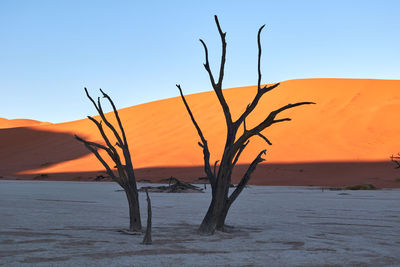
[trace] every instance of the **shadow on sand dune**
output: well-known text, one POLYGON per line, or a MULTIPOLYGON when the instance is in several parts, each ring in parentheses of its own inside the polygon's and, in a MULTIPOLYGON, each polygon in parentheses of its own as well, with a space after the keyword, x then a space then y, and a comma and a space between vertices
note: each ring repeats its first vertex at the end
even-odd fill
POLYGON ((9 128, 7 129, 0 129, 0 176, 16 176, 18 173, 29 170, 38 169, 69 160, 75 159, 87 155, 89 152, 85 147, 74 139, 73 135, 69 133, 40 130, 33 128, 9 128))

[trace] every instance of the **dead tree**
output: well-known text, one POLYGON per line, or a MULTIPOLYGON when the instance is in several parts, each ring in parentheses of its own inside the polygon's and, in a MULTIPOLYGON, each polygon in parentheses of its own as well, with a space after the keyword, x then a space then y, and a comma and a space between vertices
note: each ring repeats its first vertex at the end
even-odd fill
POLYGON ((145 192, 146 192, 147 202, 147 226, 144 238, 142 242, 142 244, 147 245, 151 245, 152 243, 151 230, 152 232, 152 216, 151 205, 151 201, 148 193, 148 189, 146 189, 145 192))
POLYGON ((103 97, 107 99, 111 105, 119 128, 120 134, 117 130, 109 121, 104 114, 99 96, 97 100, 97 104, 89 94, 87 89, 85 87, 85 91, 87 96, 93 104, 100 116, 101 120, 97 120, 90 116, 88 117, 97 127, 106 145, 104 145, 86 140, 76 135, 75 136, 76 139, 84 144, 88 150, 92 152, 105 168, 108 175, 125 190, 129 205, 130 226, 128 230, 134 232, 142 230, 139 205, 138 193, 135 176, 130 153, 124 129, 117 110, 111 98, 100 89, 103 97), (117 170, 117 175, 99 152, 99 149, 105 151, 115 164, 114 168, 117 170), (114 146, 112 140, 108 137, 103 127, 103 122, 112 133, 116 141, 114 146), (120 151, 124 159, 124 161, 121 160, 120 151))
POLYGON ((396 169, 400 169, 400 153, 398 153, 397 156, 392 155, 391 157, 391 161, 395 164, 396 164, 396 168, 395 166, 396 169))
POLYGON ((254 110, 262 96, 279 86, 279 83, 261 86, 261 47, 260 36, 265 24, 258 30, 258 89, 256 94, 251 102, 240 116, 235 121, 231 115, 230 108, 223 94, 222 88, 222 84, 224 73, 226 54, 226 33, 222 31, 217 16, 215 16, 215 22, 221 39, 222 47, 222 52, 219 70, 219 77, 216 79, 210 68, 207 46, 204 41, 200 39, 205 51, 205 60, 204 67, 208 74, 214 91, 224 114, 227 131, 226 136, 226 141, 221 160, 214 163, 213 170, 210 165, 210 152, 207 141, 204 136, 202 131, 195 119, 182 91, 181 86, 177 85, 183 102, 200 138, 199 146, 202 148, 204 159, 204 170, 210 182, 212 193, 212 197, 210 205, 206 214, 198 230, 200 234, 213 234, 215 230, 224 230, 226 217, 232 204, 237 198, 247 184, 257 165, 264 160, 262 157, 267 151, 263 149, 255 158, 250 165, 233 192, 229 195, 229 190, 233 170, 238 161, 240 156, 253 136, 257 136, 263 139, 268 145, 272 145, 270 141, 261 132, 274 124, 292 120, 289 118, 276 118, 278 114, 284 111, 301 105, 314 104, 313 102, 301 102, 293 104, 288 104, 271 112, 264 120, 252 128, 246 128, 246 119, 254 110), (238 129, 243 129, 240 134, 238 129), (220 162, 219 167, 216 165, 220 162))

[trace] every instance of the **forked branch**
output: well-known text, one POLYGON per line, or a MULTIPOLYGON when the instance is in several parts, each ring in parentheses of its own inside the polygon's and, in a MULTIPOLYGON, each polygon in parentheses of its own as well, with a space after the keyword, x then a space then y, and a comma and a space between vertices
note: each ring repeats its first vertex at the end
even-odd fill
POLYGON ((290 118, 276 119, 275 119, 278 114, 283 111, 289 109, 302 105, 315 104, 314 102, 299 102, 294 104, 289 104, 271 112, 264 121, 263 121, 252 129, 244 131, 244 133, 238 138, 234 144, 233 149, 233 150, 236 154, 240 149, 242 145, 243 144, 253 136, 257 135, 264 139, 270 146, 272 144, 266 137, 261 134, 262 131, 273 124, 291 120, 290 118))
POLYGON ((263 25, 259 28, 257 36, 258 52, 258 77, 257 92, 254 98, 251 103, 247 106, 245 110, 235 123, 235 129, 238 129, 242 123, 244 123, 247 116, 254 110, 262 96, 266 93, 274 89, 279 86, 280 83, 277 83, 270 86, 266 85, 262 88, 261 87, 261 81, 262 77, 261 68, 261 58, 262 54, 261 39, 261 35, 262 31, 265 26, 266 25, 263 25))
POLYGON ((103 98, 106 98, 108 100, 112 107, 117 121, 121 132, 123 137, 123 145, 128 146, 128 145, 124 129, 121 122, 118 112, 118 111, 115 105, 110 97, 101 89, 100 90, 103 95, 103 98))
POLYGON ((205 51, 205 61, 204 66, 209 75, 212 86, 216 94, 225 116, 227 127, 230 132, 232 125, 232 119, 229 107, 223 94, 222 89, 222 83, 224 75, 224 71, 226 58, 226 32, 223 32, 220 26, 217 15, 214 15, 215 20, 221 40, 222 46, 222 50, 221 57, 219 74, 218 81, 216 82, 213 74, 210 68, 208 56, 208 50, 206 45, 204 41, 200 39, 205 51))
POLYGON ((115 128, 108 120, 105 116, 101 105, 100 98, 99 96, 98 101, 98 107, 99 113, 101 117, 104 122, 113 133, 118 143, 122 146, 124 146, 124 144, 119 134, 115 128))
MULTIPOLYGON (((108 120, 105 116, 103 110, 101 106, 100 98, 97 99, 97 105, 96 103, 93 98, 92 98, 88 92, 87 88, 85 87, 84 89, 88 98, 89 98, 92 103, 98 112, 104 122, 110 129, 113 133, 115 136, 117 140, 121 145, 124 144, 118 133, 114 127, 108 120)), ((103 96, 107 98, 111 104, 114 110, 114 113, 117 112, 114 104, 110 97, 107 95, 100 89, 101 93, 102 91, 103 96)), ((117 119, 118 118, 120 124, 119 116, 117 115, 118 113, 116 115, 117 119)))
POLYGON ((250 132, 254 132, 254 134, 261 132, 263 130, 273 124, 285 121, 289 121, 292 119, 288 118, 287 118, 275 120, 276 116, 283 111, 289 109, 299 106, 303 105, 316 104, 313 102, 297 102, 299 103, 292 104, 288 104, 278 109, 273 111, 269 114, 265 120, 251 130, 250 131, 250 132))
POLYGON ((213 89, 214 88, 216 87, 215 79, 212 72, 210 68, 208 54, 208 50, 207 46, 203 40, 201 39, 198 40, 202 43, 205 53, 205 60, 204 67, 209 75, 210 81, 212 85, 213 89))
MULTIPOLYGON (((125 159, 125 165, 128 167, 123 170, 127 172, 127 176, 130 180, 134 176, 132 162, 130 153, 127 141, 125 132, 120 119, 118 111, 114 103, 110 97, 101 89, 100 90, 103 95, 104 96, 102 97, 107 99, 111 105, 122 135, 122 140, 116 129, 106 120, 105 121, 106 125, 111 129, 115 136, 117 140, 117 141, 116 145, 121 148, 125 159)), ((103 119, 103 121, 105 117, 103 112, 101 106, 100 100, 98 98, 98 105, 101 112, 100 116, 101 115, 103 119)))
POLYGON ((84 88, 87 96, 90 100, 98 112, 102 120, 103 121, 99 121, 88 115, 88 119, 92 121, 97 127, 100 133, 106 144, 106 146, 98 144, 94 142, 90 142, 83 139, 77 136, 75 136, 76 139, 84 143, 87 148, 89 144, 92 149, 88 149, 96 156, 106 169, 107 173, 112 172, 110 167, 103 165, 106 161, 98 154, 96 148, 96 153, 92 151, 94 147, 104 149, 108 154, 115 164, 119 174, 119 178, 115 176, 109 175, 114 179, 112 180, 118 179, 118 182, 121 186, 129 184, 127 180, 134 177, 132 165, 131 165, 126 168, 127 164, 131 164, 130 154, 127 145, 125 133, 117 110, 112 100, 104 91, 100 89, 100 90, 103 95, 110 103, 112 107, 121 131, 123 135, 124 140, 122 140, 119 134, 113 125, 109 122, 104 113, 101 105, 100 98, 97 99, 97 103, 90 95, 87 89, 88 88, 84 88), (122 149, 125 159, 125 165, 123 164, 119 155, 116 149, 112 144, 109 138, 106 134, 102 125, 102 122, 104 122, 108 128, 112 131, 117 141, 116 145, 122 149))
POLYGON ((120 161, 120 158, 116 150, 112 145, 109 139, 105 133, 103 127, 102 128, 102 123, 93 118, 94 117, 88 116, 88 120, 89 118, 97 127, 106 144, 111 151, 112 151, 112 155, 109 156, 114 159, 114 158, 120 161))

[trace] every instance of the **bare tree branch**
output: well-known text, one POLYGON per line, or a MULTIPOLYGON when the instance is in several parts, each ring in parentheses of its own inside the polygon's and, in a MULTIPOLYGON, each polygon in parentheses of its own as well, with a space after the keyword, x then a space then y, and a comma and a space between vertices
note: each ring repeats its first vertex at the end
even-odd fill
MULTIPOLYGON (((128 181, 127 181, 130 176, 129 175, 126 167, 122 164, 121 159, 117 151, 114 146, 113 146, 109 140, 109 139, 105 133, 101 122, 99 122, 90 116, 87 117, 98 127, 99 131, 101 134, 109 149, 108 153, 111 158, 115 163, 116 164, 115 168, 117 168, 119 175, 122 184, 127 185, 129 185, 128 181)), ((117 146, 119 146, 119 144, 117 141, 117 146)), ((121 150, 122 149, 124 148, 120 146, 121 150)))
POLYGON ((261 86, 261 80, 262 76, 261 71, 261 57, 262 53, 261 40, 261 35, 262 31, 265 26, 266 25, 263 25, 259 28, 257 36, 258 52, 258 79, 257 92, 255 96, 250 105, 247 106, 245 110, 242 114, 234 124, 235 126, 235 130, 239 128, 242 122, 244 123, 245 118, 252 112, 257 105, 261 97, 266 93, 274 89, 279 86, 280 82, 270 86, 265 85, 262 89, 261 86))
POLYGON ((205 68, 209 75, 210 80, 213 88, 216 86, 215 79, 210 68, 208 56, 208 49, 205 43, 202 39, 199 39, 203 46, 205 51, 205 63, 203 64, 205 68))
MULTIPOLYGON (((116 169, 117 167, 119 174, 120 172, 120 178, 122 182, 122 183, 127 185, 129 184, 127 181, 128 177, 130 177, 127 170, 130 168, 125 168, 121 161, 120 157, 116 149, 115 148, 111 143, 109 139, 105 133, 101 122, 98 121, 90 116, 87 117, 97 126, 97 127, 108 147, 112 153, 108 152, 110 156, 116 164, 116 169)), ((123 151, 124 147, 122 146, 117 142, 116 145, 120 147, 123 151)), ((101 108, 101 105, 99 109, 101 113, 103 112, 101 108)))
POLYGON ((221 38, 222 48, 222 52, 219 75, 218 84, 219 87, 222 87, 222 83, 224 74, 224 70, 226 59, 226 39, 225 41, 226 36, 226 32, 223 32, 220 26, 218 19, 218 18, 215 14, 214 18, 221 38))
POLYGON ((253 161, 248 168, 248 169, 234 191, 230 196, 228 199, 229 204, 230 203, 233 203, 242 191, 247 184, 250 179, 251 175, 254 171, 259 163, 265 160, 262 157, 263 154, 266 154, 266 150, 262 150, 253 161))
POLYGON ((176 84, 176 86, 179 90, 180 94, 185 106, 188 113, 195 127, 200 138, 202 143, 199 143, 199 144, 203 149, 207 142, 201 130, 201 129, 196 121, 190 108, 187 102, 180 85, 178 84, 176 84))
POLYGON ((286 118, 281 120, 275 120, 275 117, 281 112, 285 110, 293 108, 298 106, 312 104, 316 104, 313 102, 297 102, 299 103, 292 104, 288 104, 278 109, 271 112, 265 120, 251 130, 250 131, 250 132, 254 131, 255 132, 260 132, 274 123, 284 121, 286 121, 291 120, 286 118))
POLYGON ((98 112, 99 114, 100 112, 100 111, 96 103, 93 98, 92 98, 88 92, 87 88, 85 86, 84 88, 85 92, 87 96, 94 106, 98 112))
MULTIPOLYGON (((125 161, 125 166, 126 164, 125 170, 128 174, 127 177, 134 177, 134 172, 133 168, 132 161, 126 136, 118 111, 114 103, 108 94, 107 94, 101 89, 100 88, 101 94, 102 92, 104 98, 108 100, 112 107, 122 135, 123 141, 123 146, 119 145, 118 145, 122 150, 124 155, 125 161)), ((119 143, 121 143, 121 139, 116 136, 119 141, 119 143)), ((136 186, 136 182, 130 185, 136 186)))
POLYGON ((248 117, 253 110, 254 110, 262 96, 266 93, 272 90, 280 85, 280 83, 277 83, 273 85, 268 87, 267 85, 263 88, 257 91, 257 92, 254 98, 251 103, 247 106, 245 110, 242 114, 234 123, 236 129, 238 129, 242 123, 244 123, 246 117, 248 117))
POLYGON ((107 147, 103 145, 93 142, 89 141, 87 141, 84 139, 76 135, 73 137, 79 141, 85 144, 105 150, 107 152, 111 153, 112 156, 112 154, 111 150, 107 147))
POLYGON ((118 143, 119 143, 123 146, 124 144, 119 134, 116 130, 114 126, 109 122, 104 113, 101 105, 100 98, 99 96, 98 100, 98 104, 97 104, 99 109, 99 113, 101 117, 104 122, 113 133, 116 138, 118 143))
POLYGON ((272 125, 272 124, 281 122, 285 121, 289 121, 292 119, 288 118, 287 118, 275 120, 276 116, 281 112, 285 110, 293 108, 298 106, 312 104, 316 104, 313 102, 297 102, 299 103, 292 104, 288 104, 278 109, 271 112, 264 121, 259 124, 253 128, 249 130, 248 130, 241 135, 233 145, 233 146, 232 150, 236 153, 240 148, 243 143, 253 136, 258 135, 266 128, 272 125))
POLYGON ((273 84, 269 86, 267 85, 266 85, 260 90, 263 91, 263 93, 266 93, 271 91, 280 85, 279 81, 278 83, 273 84))
POLYGON ((119 156, 115 148, 114 148, 106 135, 102 126, 102 123, 98 121, 92 117, 91 116, 87 116, 89 120, 90 120, 97 126, 100 133, 109 149, 113 152, 113 156, 114 156, 119 159, 119 156))
POLYGON ((100 155, 95 147, 103 149, 107 151, 109 149, 97 143, 87 141, 80 137, 76 135, 75 134, 75 138, 79 141, 83 143, 89 151, 91 151, 102 164, 105 168, 107 173, 112 179, 114 181, 120 185, 122 188, 123 186, 123 184, 121 182, 115 175, 109 166, 106 162, 100 155))
POLYGON ((261 34, 262 31, 265 26, 265 24, 260 27, 257 35, 258 53, 258 91, 261 91, 261 81, 262 77, 261 68, 261 57, 262 51, 261 42, 260 38, 261 34))
POLYGON ((107 99, 111 105, 112 107, 117 121, 121 132, 123 137, 123 144, 126 146, 128 146, 124 129, 121 122, 118 112, 118 111, 115 105, 110 97, 100 88, 100 90, 103 95, 103 97, 107 99))
POLYGON ((268 139, 263 135, 261 133, 257 133, 257 135, 261 137, 268 145, 272 145, 272 143, 268 140, 270 139, 268 139))
POLYGON ((214 186, 215 184, 216 177, 214 175, 211 170, 210 162, 210 154, 207 141, 204 137, 203 133, 202 133, 201 129, 196 121, 190 108, 185 98, 180 85, 178 84, 176 85, 179 90, 180 94, 185 106, 188 113, 194 125, 201 140, 201 144, 200 141, 198 144, 203 148, 204 162, 204 169, 206 174, 210 181, 211 186, 214 186))
POLYGON ((224 70, 226 58, 226 39, 225 41, 226 34, 221 29, 217 16, 214 16, 215 20, 221 39, 222 47, 222 51, 220 64, 220 68, 218 82, 216 83, 213 75, 209 65, 208 54, 208 50, 206 45, 204 41, 200 39, 205 51, 206 62, 204 66, 210 77, 211 83, 219 101, 224 113, 228 130, 231 131, 232 123, 232 119, 229 107, 223 94, 222 89, 222 83, 224 74, 224 70))
POLYGON ((277 123, 287 121, 291 121, 291 119, 289 118, 284 118, 282 119, 274 120, 273 123, 277 123))
MULTIPOLYGON (((96 105, 96 103, 92 97, 90 95, 86 87, 84 89, 88 98, 89 98, 98 112, 100 116, 104 122, 112 131, 117 139, 118 142, 122 144, 122 140, 119 135, 115 129, 107 119, 105 116, 101 106, 100 98, 99 97, 96 105)), ((100 90, 103 94, 103 96, 105 95, 110 102, 114 110, 115 113, 116 111, 116 109, 114 104, 110 97, 107 95, 100 89, 100 90)), ((91 119, 98 127, 98 125, 94 119, 88 118, 91 119)), ((118 122, 120 123, 119 117, 120 116, 116 115, 118 122)), ((103 134, 102 135, 104 138, 103 134)))

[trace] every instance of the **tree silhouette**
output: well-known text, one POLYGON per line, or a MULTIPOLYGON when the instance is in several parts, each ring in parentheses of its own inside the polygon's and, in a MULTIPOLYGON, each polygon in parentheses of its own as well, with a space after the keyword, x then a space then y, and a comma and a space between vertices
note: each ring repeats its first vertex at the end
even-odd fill
POLYGON ((276 118, 278 114, 284 111, 301 105, 314 104, 313 102, 301 102, 293 104, 288 104, 269 113, 264 120, 251 129, 247 129, 246 124, 246 119, 254 110, 262 96, 267 93, 278 87, 279 83, 271 85, 261 86, 261 48, 260 35, 265 25, 260 27, 257 38, 258 44, 258 89, 256 94, 251 102, 240 116, 234 121, 231 115, 230 108, 223 94, 222 87, 226 56, 226 33, 222 31, 217 16, 215 16, 215 22, 221 39, 222 47, 222 52, 219 70, 219 77, 216 79, 210 68, 207 47, 204 41, 200 39, 205 51, 205 61, 204 66, 209 76, 210 81, 224 114, 227 130, 226 141, 221 160, 216 161, 212 170, 210 163, 210 152, 207 141, 204 136, 202 131, 195 119, 193 114, 185 98, 180 85, 177 84, 183 102, 200 138, 199 146, 202 148, 204 159, 204 169, 210 183, 212 190, 212 197, 210 205, 206 214, 198 230, 200 234, 212 234, 217 230, 226 230, 225 219, 232 204, 246 186, 258 164, 265 160, 261 157, 266 153, 265 149, 259 152, 248 168, 237 186, 230 195, 229 190, 232 172, 239 159, 240 156, 253 136, 261 137, 269 145, 273 144, 260 132, 274 124, 292 120, 289 118, 276 118), (243 131, 240 135, 238 132, 241 126, 243 126, 243 131))
POLYGON ((108 100, 112 107, 121 135, 118 132, 105 116, 101 104, 100 97, 97 98, 97 104, 89 94, 87 89, 84 88, 87 96, 93 104, 102 119, 99 121, 88 115, 88 117, 97 127, 106 145, 104 145, 86 140, 76 135, 75 138, 86 146, 88 150, 92 152, 105 168, 108 175, 125 190, 129 205, 130 226, 129 231, 142 231, 137 186, 129 149, 124 129, 117 110, 111 98, 100 89, 104 99, 105 98, 108 100), (107 162, 99 153, 99 149, 105 151, 115 164, 114 168, 116 168, 118 174, 116 175, 107 162), (111 140, 107 135, 103 127, 103 122, 113 134, 117 144, 113 145, 112 144, 111 140), (122 162, 119 150, 121 151, 125 162, 122 162))

